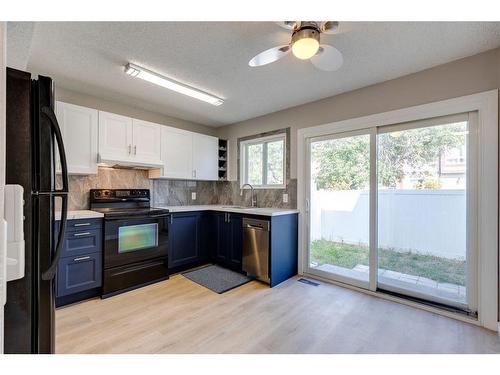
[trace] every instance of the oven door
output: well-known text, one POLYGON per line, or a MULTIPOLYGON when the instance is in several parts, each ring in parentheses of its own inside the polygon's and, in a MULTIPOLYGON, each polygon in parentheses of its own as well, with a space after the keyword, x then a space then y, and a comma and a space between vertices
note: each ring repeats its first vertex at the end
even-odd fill
POLYGON ((160 257, 166 258, 168 251, 168 215, 148 217, 139 216, 105 218, 104 268, 109 268, 129 264, 160 257))

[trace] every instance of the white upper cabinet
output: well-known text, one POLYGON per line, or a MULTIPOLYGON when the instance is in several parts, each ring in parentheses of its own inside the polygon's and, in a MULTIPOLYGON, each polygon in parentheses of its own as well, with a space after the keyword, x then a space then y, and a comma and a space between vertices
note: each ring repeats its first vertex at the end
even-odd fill
POLYGON ((160 125, 140 120, 133 119, 133 158, 145 164, 162 164, 161 147, 161 134, 162 126, 160 125))
POLYGON ((170 127, 163 127, 161 132, 162 146, 161 144, 163 166, 162 170, 156 170, 150 171, 149 178, 166 178, 196 180, 218 180, 218 138, 170 127))
POLYGON ((129 166, 135 166, 149 168, 159 168, 163 165, 161 157, 161 131, 162 125, 152 123, 115 114, 99 111, 99 148, 100 162, 105 164, 129 166))
POLYGON ((218 180, 218 138, 201 134, 193 133, 193 168, 194 178, 197 180, 218 180))
MULTIPOLYGON (((56 116, 62 133, 65 149, 68 169, 68 173, 73 174, 97 174, 98 136, 98 111, 94 109, 79 106, 62 102, 56 102, 56 116)), ((58 160, 57 170, 60 171, 59 157, 58 160)))
POLYGON ((153 176, 150 174, 151 177, 161 177, 179 179, 193 179, 193 171, 192 156, 193 152, 192 133, 184 130, 168 127, 163 127, 161 131, 162 147, 162 152, 163 170, 161 174, 153 176))
POLYGON ((131 118, 107 112, 99 111, 99 154, 101 161, 109 161, 113 162, 118 161, 129 161, 132 159, 133 135, 133 127, 131 118))

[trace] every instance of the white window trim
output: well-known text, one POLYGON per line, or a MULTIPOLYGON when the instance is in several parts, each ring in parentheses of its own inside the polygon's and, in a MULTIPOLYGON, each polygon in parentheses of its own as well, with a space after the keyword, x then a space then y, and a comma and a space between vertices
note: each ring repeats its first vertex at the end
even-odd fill
MULTIPOLYGON (((286 160, 287 150, 286 145, 287 137, 286 132, 277 134, 256 138, 251 139, 240 142, 240 188, 245 184, 247 171, 246 163, 247 163, 246 147, 250 145, 273 141, 278 140, 283 140, 284 147, 283 148, 283 184, 277 185, 276 184, 270 185, 265 184, 259 185, 252 185, 254 189, 286 189, 286 160)), ((263 168, 265 169, 266 156, 264 152, 263 161, 263 168)))
MULTIPOLYGON (((307 199, 306 183, 307 179, 307 149, 308 139, 327 135, 339 132, 343 132, 414 121, 466 112, 478 111, 477 136, 477 141, 479 169, 477 173, 477 193, 478 279, 478 319, 477 324, 495 331, 499 330, 498 313, 498 242, 499 223, 498 218, 498 89, 484 92, 426 104, 332 123, 302 129, 298 129, 298 208, 301 214, 299 221, 299 273, 303 274, 307 267, 307 250, 309 203, 307 199)), ((379 296, 377 292, 366 291, 379 296)), ((434 310, 445 315, 451 314, 434 310)), ((451 315, 460 319, 460 316, 451 315)))

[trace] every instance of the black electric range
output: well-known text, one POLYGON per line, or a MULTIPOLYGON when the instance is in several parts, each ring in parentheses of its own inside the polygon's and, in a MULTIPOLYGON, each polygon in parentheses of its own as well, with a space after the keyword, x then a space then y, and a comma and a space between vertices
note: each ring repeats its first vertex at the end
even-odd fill
POLYGON ((150 207, 150 189, 91 189, 90 194, 90 209, 104 214, 103 289, 103 298, 159 281, 168 279, 168 226, 169 210, 150 207))

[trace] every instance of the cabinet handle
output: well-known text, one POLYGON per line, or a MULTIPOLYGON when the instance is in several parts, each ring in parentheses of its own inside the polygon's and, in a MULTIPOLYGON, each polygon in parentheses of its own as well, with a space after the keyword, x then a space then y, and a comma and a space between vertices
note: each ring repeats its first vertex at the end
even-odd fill
POLYGON ((87 226, 89 226, 91 225, 91 223, 77 223, 73 225, 76 227, 87 226))
POLYGON ((231 214, 230 213, 226 214, 228 215, 228 223, 232 222, 231 221, 230 216, 231 218, 231 214))
POLYGON ((128 148, 128 153, 130 156, 131 152, 131 146, 129 143, 128 148))
POLYGON ((138 154, 137 153, 137 147, 138 146, 134 145, 134 155, 138 154))
POLYGON ((173 224, 173 215, 170 215, 170 224, 173 224))
POLYGON ((76 237, 90 235, 92 234, 89 232, 83 232, 79 233, 74 233, 74 236, 76 237))
POLYGON ((82 257, 74 258, 74 260, 72 261, 76 262, 85 260, 90 259, 90 256, 86 256, 82 257))

